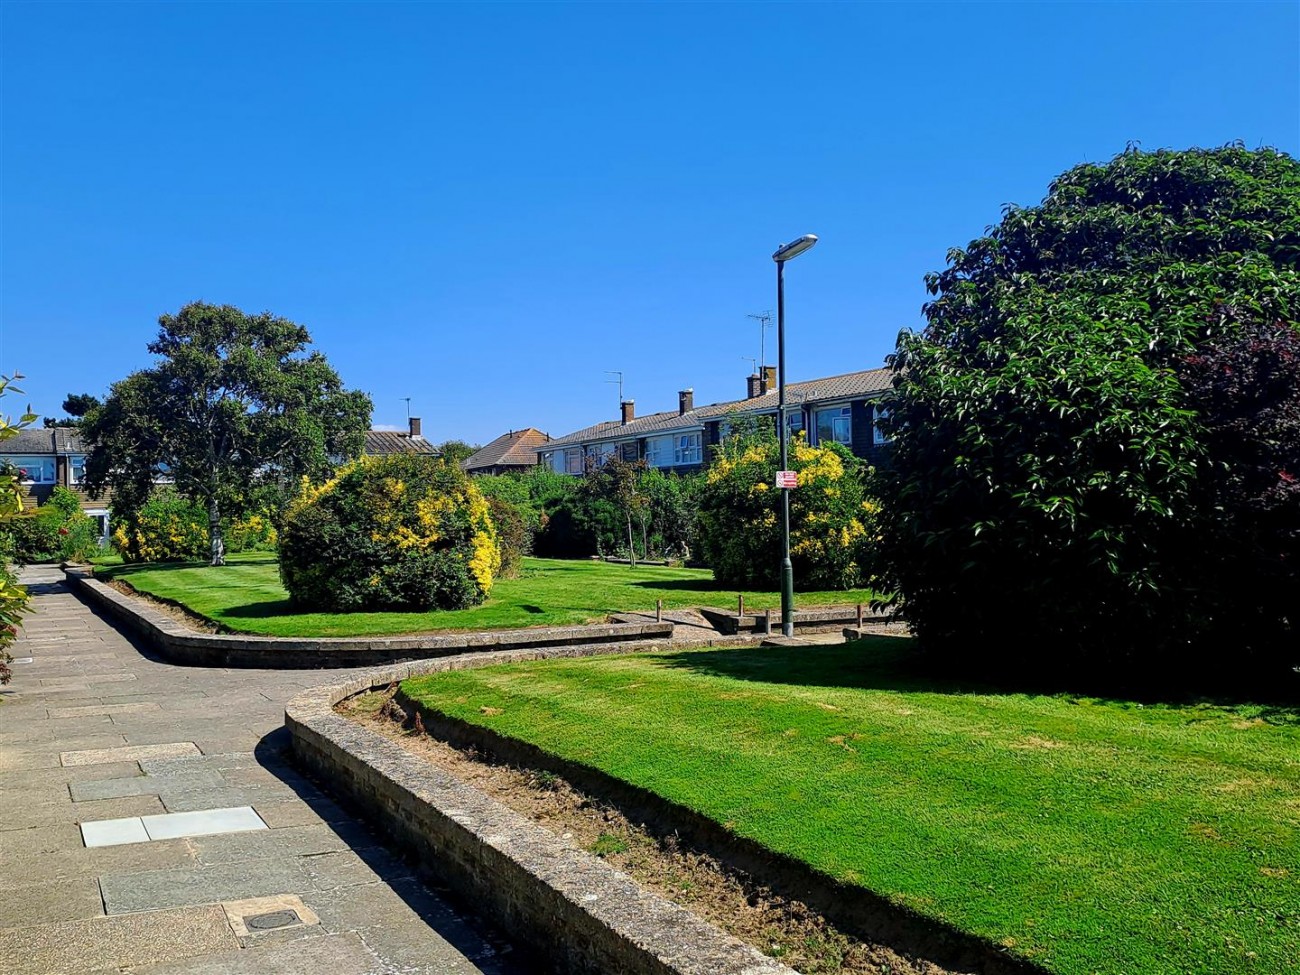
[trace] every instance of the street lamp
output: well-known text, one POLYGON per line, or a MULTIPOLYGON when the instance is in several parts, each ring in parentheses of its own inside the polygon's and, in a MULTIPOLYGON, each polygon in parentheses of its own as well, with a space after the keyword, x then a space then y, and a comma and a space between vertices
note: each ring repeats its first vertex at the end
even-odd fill
MULTIPOLYGON (((788 471, 788 460, 786 409, 786 373, 784 327, 784 263, 811 249, 818 241, 817 235, 807 234, 779 247, 772 255, 777 267, 778 339, 778 418, 781 472, 788 471)), ((793 587, 793 572, 790 554, 790 519, 789 486, 781 486, 782 526, 781 601, 782 633, 784 637, 793 637, 794 602, 793 587)))

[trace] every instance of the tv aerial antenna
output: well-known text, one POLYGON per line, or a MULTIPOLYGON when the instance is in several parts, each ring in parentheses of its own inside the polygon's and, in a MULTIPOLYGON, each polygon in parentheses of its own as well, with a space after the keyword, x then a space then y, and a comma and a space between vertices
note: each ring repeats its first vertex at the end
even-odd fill
POLYGON ((618 386, 618 391, 620 410, 624 399, 624 373, 620 371, 605 370, 605 374, 618 377, 615 379, 604 380, 609 384, 614 384, 618 386))
MULTIPOLYGON (((772 327, 772 314, 770 309, 762 312, 749 314, 745 316, 760 323, 760 348, 759 367, 766 367, 765 350, 766 331, 772 327)), ((755 373, 761 370, 756 368, 755 373)))
POLYGON ((404 401, 406 409, 406 415, 409 426, 410 414, 410 405, 411 397, 406 397, 400 398, 404 401))

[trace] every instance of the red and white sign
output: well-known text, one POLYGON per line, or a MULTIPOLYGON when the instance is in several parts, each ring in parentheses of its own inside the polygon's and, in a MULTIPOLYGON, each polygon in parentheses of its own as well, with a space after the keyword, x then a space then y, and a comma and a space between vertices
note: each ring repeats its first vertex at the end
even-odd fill
POLYGON ((797 487, 797 471, 776 471, 776 487, 782 489, 793 489, 797 487))

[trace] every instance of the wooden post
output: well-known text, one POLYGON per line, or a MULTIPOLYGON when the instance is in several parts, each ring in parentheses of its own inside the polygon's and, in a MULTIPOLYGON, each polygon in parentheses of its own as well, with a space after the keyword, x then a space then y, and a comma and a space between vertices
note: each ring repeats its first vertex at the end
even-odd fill
POLYGON ((772 611, 769 607, 764 614, 764 635, 770 636, 772 632, 772 611))
POLYGON ((656 622, 662 622, 663 601, 661 598, 656 600, 656 622))
POLYGON ((863 604, 859 602, 856 607, 857 627, 861 632, 864 624, 864 617, 863 604))
POLYGON ((744 602, 744 595, 739 593, 738 598, 738 616, 743 617, 745 613, 744 602))

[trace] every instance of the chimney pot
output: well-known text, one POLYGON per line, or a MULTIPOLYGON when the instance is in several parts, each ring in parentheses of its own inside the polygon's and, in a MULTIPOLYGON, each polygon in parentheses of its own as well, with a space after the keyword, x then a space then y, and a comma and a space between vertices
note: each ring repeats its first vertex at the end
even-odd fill
POLYGON ((693 388, 689 388, 684 390, 679 391, 679 415, 682 415, 693 410, 693 388))
POLYGON ((751 374, 747 379, 747 398, 752 399, 762 395, 762 388, 761 390, 762 378, 757 374, 751 374))
POLYGON ((635 416, 634 401, 632 400, 621 401, 621 423, 626 424, 633 420, 635 416))
POLYGON ((409 417, 409 436, 413 438, 416 437, 421 436, 421 417, 409 417))

